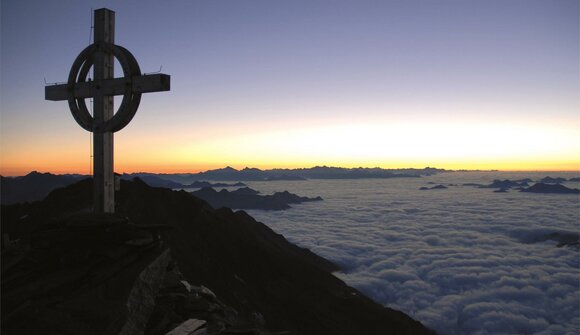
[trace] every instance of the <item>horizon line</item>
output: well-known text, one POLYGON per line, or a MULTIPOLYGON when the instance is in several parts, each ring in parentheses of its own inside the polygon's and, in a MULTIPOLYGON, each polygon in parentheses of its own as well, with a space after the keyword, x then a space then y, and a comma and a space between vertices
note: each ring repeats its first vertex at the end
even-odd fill
MULTIPOLYGON (((174 174, 197 174, 217 170, 229 168, 235 169, 237 171, 241 171, 244 169, 258 169, 262 171, 275 170, 289 170, 310 169, 318 167, 352 169, 379 169, 387 171, 404 170, 421 170, 430 169, 443 170, 443 172, 511 172, 534 173, 545 172, 580 173, 580 169, 576 170, 546 169, 448 169, 429 166, 420 168, 414 167, 400 167, 394 168, 370 167, 346 167, 326 165, 316 165, 309 167, 298 167, 290 168, 286 167, 264 168, 256 168, 248 166, 241 168, 236 168, 229 165, 218 168, 202 170, 179 171, 163 172, 153 172, 145 170, 126 172, 128 171, 116 172, 115 173, 120 175, 125 174, 155 174, 159 175, 174 174)), ((55 175, 84 175, 88 176, 93 175, 88 173, 72 172, 56 172, 52 170, 45 171, 34 169, 26 173, 22 174, 0 174, 3 177, 18 177, 25 176, 31 173, 35 172, 43 174, 47 173, 55 175)))

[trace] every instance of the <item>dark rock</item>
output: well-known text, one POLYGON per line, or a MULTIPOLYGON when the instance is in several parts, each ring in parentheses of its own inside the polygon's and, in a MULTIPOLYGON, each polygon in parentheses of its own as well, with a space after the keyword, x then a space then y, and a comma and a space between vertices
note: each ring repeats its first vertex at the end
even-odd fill
POLYGON ((204 286, 193 286, 182 275, 177 264, 173 263, 167 269, 164 279, 155 302, 155 308, 146 325, 145 335, 166 334, 191 334, 185 329, 196 328, 204 328, 207 334, 224 334, 241 324, 245 324, 262 334, 269 334, 262 325, 255 322, 250 318, 241 315, 236 311, 219 300, 213 292, 204 286))
POLYGON ((478 187, 483 188, 481 187, 486 187, 486 185, 475 183, 463 183, 462 186, 471 186, 478 187))
POLYGON ((439 185, 434 186, 429 188, 430 187, 422 187, 418 190, 433 190, 448 189, 448 187, 444 185, 439 184, 439 185))
POLYGON ((521 242, 526 243, 536 243, 545 241, 550 240, 557 242, 557 247, 570 247, 575 249, 580 250, 580 234, 577 232, 572 232, 561 231, 557 232, 554 232, 537 235, 525 235, 519 238, 521 242))
POLYGON ((537 183, 532 186, 526 189, 521 190, 521 192, 540 193, 546 193, 567 194, 580 194, 580 189, 572 189, 564 186, 560 184, 551 184, 537 183))
POLYGON ((132 288, 127 299, 126 308, 127 306, 127 316, 119 335, 143 334, 147 324, 156 306, 156 299, 162 284, 164 280, 166 269, 171 259, 169 250, 165 250, 162 254, 146 266, 135 280, 132 288))
POLYGON ((545 235, 546 240, 547 239, 552 240, 558 242, 557 247, 562 247, 566 246, 569 247, 573 247, 577 249, 579 249, 580 243, 580 234, 569 233, 567 234, 557 232, 549 234, 545 235))
POLYGON ((130 225, 126 218, 110 215, 83 215, 73 216, 44 225, 25 243, 28 247, 2 252, 2 313, 1 334, 126 334, 138 332, 144 329, 144 323, 153 309, 153 304, 162 276, 159 270, 164 268, 168 258, 165 247, 158 241, 150 239, 150 243, 140 246, 130 246, 124 243, 148 233, 130 225), (20 253, 22 257, 16 266, 5 266, 20 253))
POLYGON ((203 188, 200 190, 192 192, 192 194, 208 202, 212 207, 216 208, 225 207, 239 209, 252 209, 275 210, 282 210, 290 208, 289 204, 298 204, 304 202, 323 200, 319 197, 314 198, 302 197, 285 191, 263 196, 258 194, 255 190, 245 187, 231 192, 224 189, 218 192, 211 188, 203 188))

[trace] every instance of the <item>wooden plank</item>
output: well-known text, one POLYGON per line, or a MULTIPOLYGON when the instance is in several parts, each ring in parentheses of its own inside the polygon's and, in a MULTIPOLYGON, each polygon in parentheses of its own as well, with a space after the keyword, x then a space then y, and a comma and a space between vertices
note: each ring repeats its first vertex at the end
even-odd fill
POLYGON ((205 326, 206 325, 206 321, 205 320, 193 319, 188 319, 177 327, 170 331, 171 332, 166 333, 166 335, 188 335, 205 326))
POLYGON ((164 74, 153 74, 151 75, 144 75, 133 78, 133 92, 147 93, 154 92, 170 91, 170 75, 164 74))
POLYGON ((45 100, 56 101, 66 100, 68 99, 67 92, 67 85, 65 84, 58 84, 60 85, 55 85, 45 86, 45 100))
MULTIPOLYGON (((113 79, 107 79, 100 82, 81 82, 75 84, 73 96, 76 98, 87 98, 94 97, 96 93, 101 89, 103 96, 115 96, 124 94, 126 86, 130 85, 130 81, 125 78, 117 78, 113 79)), ((142 93, 170 91, 170 76, 165 74, 141 75, 133 78, 133 86, 132 91, 136 93, 142 93)), ((45 99, 55 101, 68 100, 68 95, 67 84, 61 84, 57 85, 45 86, 45 99)))

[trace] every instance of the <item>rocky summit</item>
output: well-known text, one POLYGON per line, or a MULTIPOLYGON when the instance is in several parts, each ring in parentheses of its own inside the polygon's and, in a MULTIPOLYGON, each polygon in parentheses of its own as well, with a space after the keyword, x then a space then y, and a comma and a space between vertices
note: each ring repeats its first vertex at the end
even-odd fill
POLYGON ((123 181, 117 195, 116 215, 100 218, 89 214, 93 182, 89 179, 51 192, 43 201, 2 207, 2 315, 2 334, 435 334, 420 323, 401 312, 381 306, 332 275, 339 267, 305 249, 298 247, 242 211, 235 212, 226 208, 215 210, 205 202, 186 192, 151 187, 139 180, 123 181))

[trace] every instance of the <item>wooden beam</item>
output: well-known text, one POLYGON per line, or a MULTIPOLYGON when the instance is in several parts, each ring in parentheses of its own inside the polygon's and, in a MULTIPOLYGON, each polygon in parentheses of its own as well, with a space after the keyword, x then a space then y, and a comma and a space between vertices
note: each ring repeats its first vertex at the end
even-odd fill
MULTIPOLYGON (((93 132, 93 201, 95 213, 115 213, 114 166, 114 137, 112 132, 93 132)), ((114 64, 115 59, 113 53, 101 51, 102 52, 96 52, 93 58, 93 73, 94 87, 98 89, 94 92, 93 107, 93 116, 95 124, 103 124, 114 116, 114 96, 105 96, 98 85, 108 80, 114 79, 114 64)), ((105 42, 104 43, 114 44, 115 26, 115 12, 104 8, 94 11, 94 39, 95 43, 105 42)))
MULTIPOLYGON (((130 84, 130 80, 123 78, 115 78, 113 79, 106 79, 96 83, 96 81, 75 83, 73 95, 74 98, 89 98, 94 97, 99 90, 103 96, 115 96, 124 94, 126 86, 130 84)), ((170 91, 170 76, 165 74, 153 74, 149 75, 136 76, 132 80, 133 82, 132 93, 142 93, 170 91)), ((52 101, 60 101, 68 99, 68 84, 65 84, 45 86, 45 99, 52 101)))

